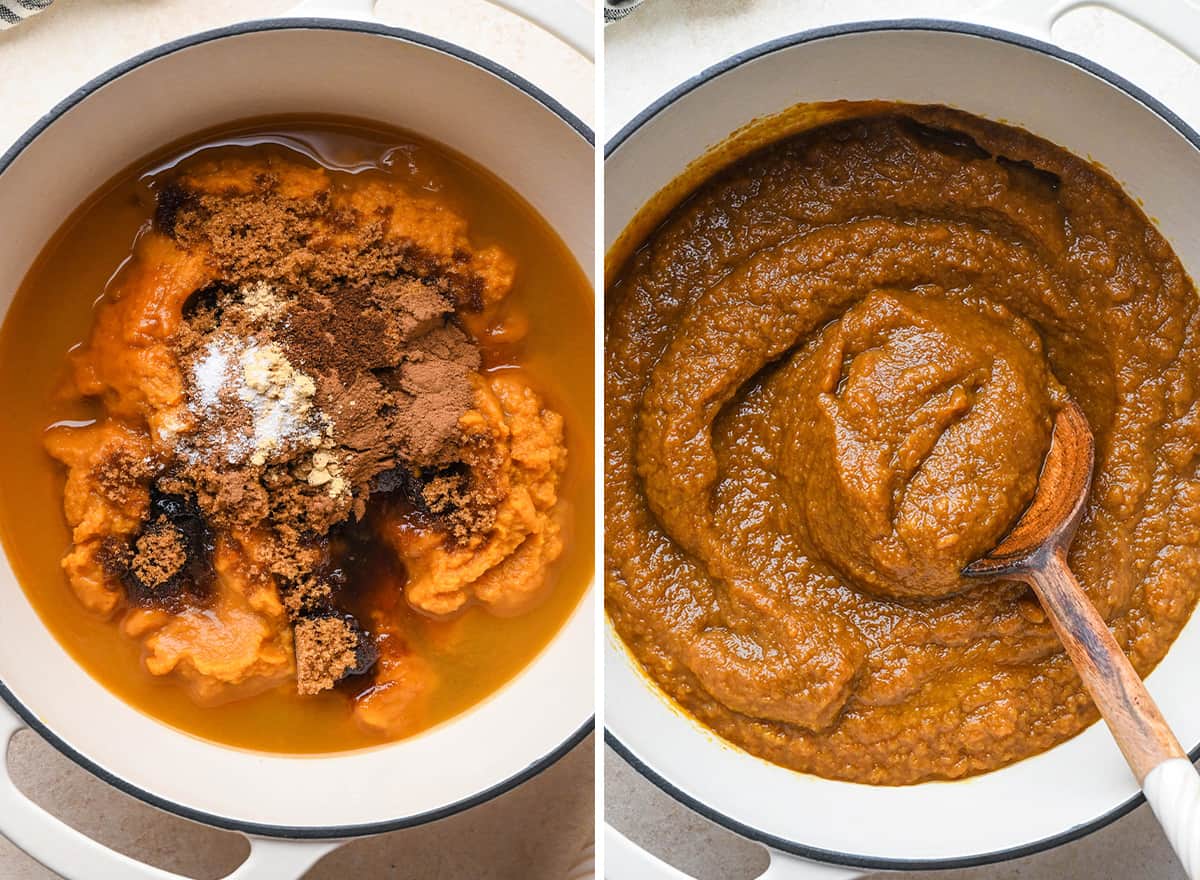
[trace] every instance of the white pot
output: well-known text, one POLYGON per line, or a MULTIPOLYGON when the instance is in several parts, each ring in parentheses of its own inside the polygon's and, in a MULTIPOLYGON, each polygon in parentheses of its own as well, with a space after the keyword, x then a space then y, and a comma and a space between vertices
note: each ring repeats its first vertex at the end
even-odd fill
MULTIPOLYGON (((1146 208, 1194 278, 1200 276, 1200 136, 1156 100, 1104 69, 1044 41, 1054 20, 1072 3, 1008 0, 992 8, 1015 17, 1022 34, 948 22, 917 20, 844 25, 786 37, 735 56, 682 85, 640 114, 607 145, 605 243, 609 248, 642 206, 704 152, 743 125, 800 103, 850 99, 946 104, 1019 126, 1103 165, 1146 208)), ((607 736, 609 743, 637 769, 681 802, 737 833, 768 845, 773 859, 766 876, 857 876, 864 869, 924 869, 977 865, 1030 854, 1072 840, 1115 820, 1137 806, 1143 797, 1106 728, 1101 723, 1043 754, 973 779, 898 787, 878 787, 834 781, 794 772, 756 758, 725 742, 672 706, 629 656, 610 624, 605 647, 607 736), (833 871, 817 862, 854 868, 833 871)), ((1200 702, 1195 695, 1195 674, 1200 665, 1200 620, 1193 618, 1146 684, 1186 747, 1200 744, 1200 702)), ((1200 58, 1200 9, 1174 0, 1141 0, 1126 13, 1200 58)), ((607 834, 607 875, 615 880, 685 876, 635 848, 611 828, 607 834)))
MULTIPOLYGON (((466 154, 507 182, 555 228, 590 277, 594 261, 592 132, 533 85, 478 55, 435 39, 349 17, 370 13, 371 0, 324 1, 320 9, 303 9, 305 17, 246 23, 190 37, 140 55, 83 87, 54 109, 0 159, 0 205, 6 217, 0 243, 0 313, 5 312, 25 273, 57 228, 94 189, 128 165, 183 135, 242 118, 281 113, 332 113, 369 118, 413 130, 466 154), (340 11, 343 21, 320 17, 340 11)), ((5 560, 0 563, 0 747, 22 726, 31 726, 71 759, 133 796, 180 815, 254 836, 251 857, 234 876, 295 877, 333 845, 282 845, 269 837, 327 841, 391 830, 441 818, 504 792, 547 766, 580 741, 592 727, 594 599, 590 590, 555 638, 514 680, 470 711, 417 736, 384 747, 333 756, 295 757, 254 753, 203 741, 167 727, 116 698, 76 664, 41 623, 5 560)), ((175 878, 96 845, 26 800, 0 771, 0 832, 52 869, 73 878, 124 876, 175 878)), ((591 19, 583 6, 573 14, 558 0, 506 0, 506 4, 587 48, 591 40, 591 19)))

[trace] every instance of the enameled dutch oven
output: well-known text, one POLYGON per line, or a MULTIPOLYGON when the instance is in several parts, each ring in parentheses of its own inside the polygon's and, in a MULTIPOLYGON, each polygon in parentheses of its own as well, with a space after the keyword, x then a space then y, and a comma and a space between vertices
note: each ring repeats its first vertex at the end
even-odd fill
MULTIPOLYGON (((1078 1, 1002 0, 989 11, 1005 15, 1005 30, 937 20, 879 21, 808 31, 759 46, 707 70, 652 104, 607 144, 605 247, 611 247, 639 210, 709 148, 754 120, 772 116, 800 103, 846 99, 945 104, 1017 125, 1103 165, 1152 216, 1193 277, 1200 279, 1200 136, 1164 105, 1118 76, 1049 42, 1050 26, 1078 1)), ((873 869, 917 870, 978 865, 1023 856, 1081 837, 1124 815, 1142 802, 1142 795, 1105 726, 1099 724, 1041 755, 972 779, 897 787, 871 787, 800 774, 760 760, 728 744, 676 709, 640 670, 609 625, 605 644, 607 742, 639 771, 676 799, 716 822, 769 848, 772 864, 763 877, 854 877, 873 869)), ((1195 694, 1195 671, 1200 665, 1200 621, 1194 616, 1146 684, 1194 760, 1200 752, 1200 703, 1195 694)), ((1200 7, 1172 0, 1102 0, 1098 3, 1126 15, 1200 59, 1200 7)), ((685 877, 610 828, 606 830, 606 875, 613 880, 685 877)))
MULTIPOLYGON (((506 181, 551 223, 590 278, 594 261, 594 150, 591 130, 546 93, 484 57, 421 34, 384 26, 371 19, 373 0, 324 0, 297 10, 294 17, 241 24, 188 37, 134 58, 89 83, 57 106, 0 159, 0 205, 8 219, 0 244, 0 313, 6 310, 27 269, 61 223, 101 184, 133 162, 176 139, 211 126, 272 113, 331 113, 372 119, 415 131, 464 153, 506 181)), ((233 877, 295 878, 340 840, 429 822, 480 803, 527 780, 580 742, 592 726, 594 604, 590 590, 550 645, 513 681, 473 709, 422 734, 381 748, 328 756, 298 757, 253 753, 202 741, 151 719, 112 695, 74 662, 36 616, 5 559, 0 563, 0 746, 22 727, 32 727, 71 759, 127 793, 173 813, 251 836, 251 854, 233 877)), ((0 832, 38 860, 68 878, 130 877, 178 880, 176 875, 141 864, 91 841, 27 800, 0 771, 0 832)), ((591 12, 575 0, 504 0, 507 5, 589 55, 593 36, 591 12)))

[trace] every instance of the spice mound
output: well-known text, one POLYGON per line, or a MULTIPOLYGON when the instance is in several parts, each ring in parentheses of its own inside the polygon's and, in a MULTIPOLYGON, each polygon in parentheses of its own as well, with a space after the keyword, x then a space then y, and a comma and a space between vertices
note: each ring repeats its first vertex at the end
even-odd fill
POLYGON ((56 427, 47 434, 47 449, 68 468, 63 501, 74 542, 62 565, 85 606, 118 620, 124 634, 142 643, 147 670, 182 682, 201 703, 222 702, 290 683, 304 696, 344 686, 361 725, 384 732, 412 729, 439 681, 400 619, 407 613, 446 618, 475 603, 503 616, 519 614, 541 601, 550 585, 549 568, 562 551, 558 490, 566 462, 563 419, 547 406, 519 369, 487 370, 481 342, 511 287, 516 266, 498 247, 473 247, 464 220, 443 204, 385 178, 365 175, 349 184, 320 168, 269 156, 193 162, 157 184, 154 222, 139 237, 130 261, 97 311, 91 335, 72 355, 69 392, 98 402, 101 415, 90 424, 56 427), (365 588, 383 553, 392 589, 365 588))

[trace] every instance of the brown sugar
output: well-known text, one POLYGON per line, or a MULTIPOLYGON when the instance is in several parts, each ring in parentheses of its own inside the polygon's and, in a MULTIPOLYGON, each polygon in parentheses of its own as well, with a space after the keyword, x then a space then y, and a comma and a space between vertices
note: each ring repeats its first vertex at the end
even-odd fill
POLYGON ((164 585, 179 573, 187 561, 186 542, 183 535, 161 514, 135 542, 131 568, 133 573, 141 583, 152 589, 164 585))
POLYGON ((336 682, 361 668, 364 636, 346 620, 334 617, 302 619, 295 623, 294 634, 298 692, 305 695, 315 694, 332 687, 336 682))
POLYGON ((456 306, 477 311, 485 304, 484 280, 473 270, 469 253, 439 256, 426 251, 412 241, 388 235, 388 209, 380 205, 373 216, 334 206, 328 189, 316 186, 309 192, 282 191, 271 173, 258 173, 251 182, 240 180, 237 187, 207 191, 203 181, 185 176, 160 191, 156 225, 185 249, 204 248, 224 281, 235 286, 262 281, 321 291, 381 278, 414 278, 439 289, 456 306))
POLYGON ((289 615, 294 620, 317 616, 330 613, 334 607, 334 590, 332 584, 326 579, 308 573, 291 582, 281 597, 289 615))
POLYGON ((124 449, 117 447, 99 460, 93 470, 95 482, 105 497, 115 504, 122 506, 131 502, 135 497, 144 492, 144 482, 155 472, 156 464, 152 459, 133 456, 124 449))
POLYGON ((256 561, 279 580, 284 606, 293 622, 302 693, 326 687, 339 677, 351 635, 336 636, 345 620, 322 616, 336 612, 336 590, 317 572, 329 553, 326 536, 337 524, 361 518, 380 474, 401 471, 452 536, 490 525, 486 505, 472 502, 470 482, 454 470, 468 454, 460 421, 474 404, 473 377, 482 363, 477 345, 458 324, 455 305, 472 298, 457 262, 442 266, 380 237, 370 219, 330 215, 325 192, 306 198, 276 195, 271 180, 262 180, 263 192, 247 198, 232 193, 173 195, 158 225, 186 248, 204 250, 222 281, 192 295, 175 346, 196 428, 178 439, 177 463, 159 483, 165 491, 193 497, 216 528, 236 528, 259 535, 256 561), (352 237, 339 248, 317 246, 333 228, 352 237))
POLYGON ((130 543, 123 546, 110 542, 104 551, 106 566, 123 580, 127 596, 135 605, 172 610, 208 601, 215 574, 213 564, 214 535, 201 511, 190 498, 163 491, 161 479, 149 494, 148 514, 130 543))

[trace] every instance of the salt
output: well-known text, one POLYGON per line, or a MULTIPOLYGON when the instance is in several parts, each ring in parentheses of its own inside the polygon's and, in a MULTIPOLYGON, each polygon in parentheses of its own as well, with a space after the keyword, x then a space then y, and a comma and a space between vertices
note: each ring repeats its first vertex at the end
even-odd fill
POLYGON ((193 382, 198 395, 198 404, 205 410, 215 409, 219 404, 220 390, 227 383, 229 368, 229 356, 222 346, 228 337, 217 337, 209 341, 202 356, 193 364, 192 371, 193 382))
MULTIPOLYGON (((229 464, 240 464, 248 458, 253 465, 263 465, 275 453, 286 446, 296 444, 312 447, 319 445, 325 420, 321 414, 312 412, 315 384, 311 377, 294 368, 279 345, 272 343, 260 345, 254 337, 243 339, 227 334, 218 334, 208 341, 191 367, 193 392, 189 399, 189 407, 201 423, 200 440, 203 447, 220 449, 229 464), (248 432, 231 434, 229 425, 248 423, 248 432), (240 406, 249 418, 238 419, 236 409, 240 406)), ((199 449, 181 450, 192 460, 199 461, 199 449)))

